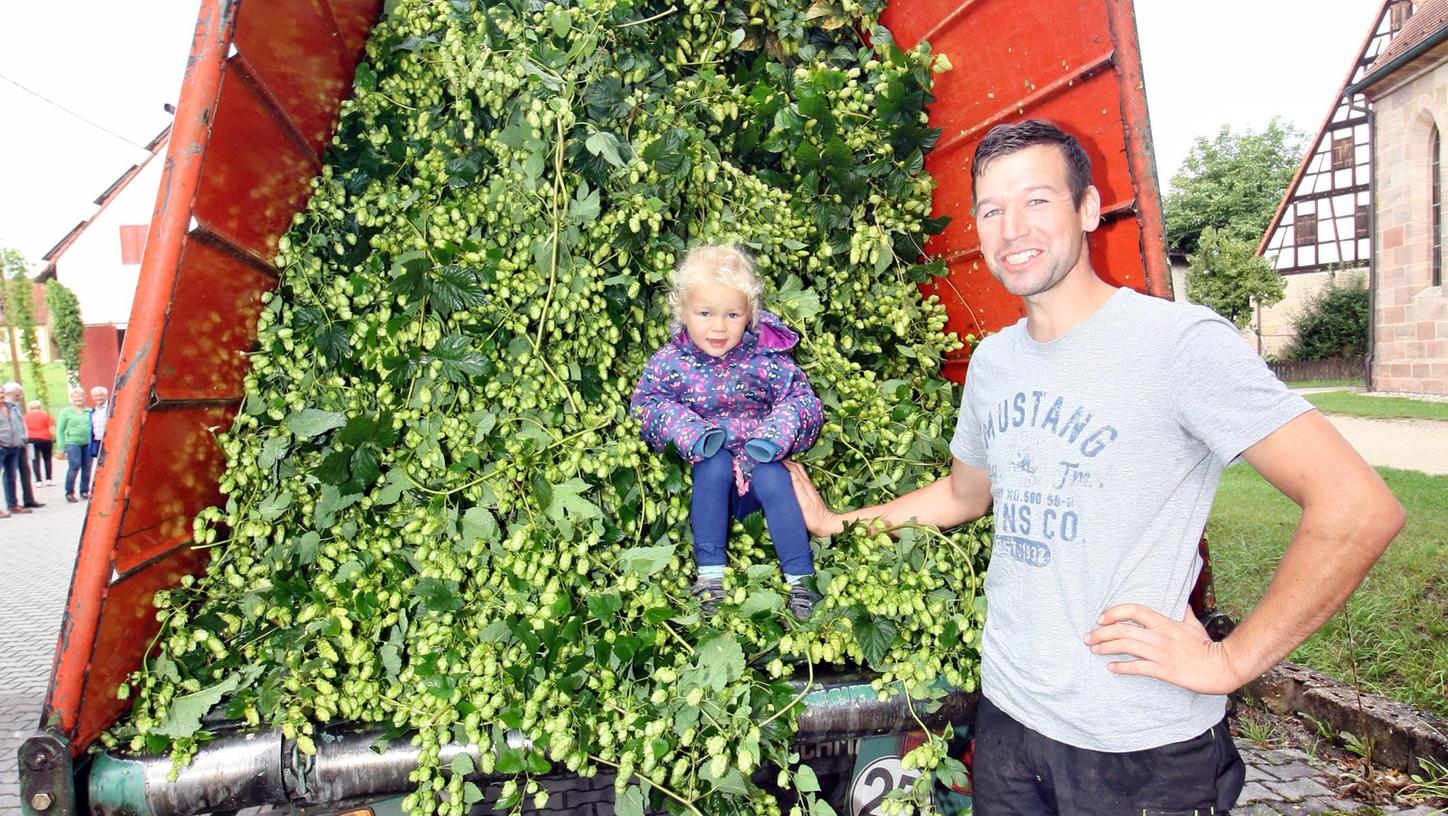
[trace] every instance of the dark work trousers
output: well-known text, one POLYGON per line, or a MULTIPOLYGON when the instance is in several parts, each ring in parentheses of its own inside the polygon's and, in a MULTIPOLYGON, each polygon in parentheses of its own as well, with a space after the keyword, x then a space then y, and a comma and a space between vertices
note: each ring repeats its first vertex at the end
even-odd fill
POLYGON ((33 456, 32 461, 32 472, 34 477, 38 482, 42 477, 48 482, 53 480, 53 440, 34 439, 29 441, 32 447, 33 456))
POLYGON ((20 478, 21 490, 23 498, 23 504, 28 507, 36 507, 37 503, 34 497, 29 459, 23 447, 19 459, 18 470, 20 478))
POLYGON ((15 485, 18 474, 19 464, 25 457, 24 446, 0 448, 0 482, 3 482, 3 491, 6 510, 13 510, 22 504, 18 499, 15 485))
POLYGON ((1245 767, 1229 734, 1226 719, 1192 739, 1145 750, 1120 753, 1099 752, 1067 745, 1044 736, 1020 724, 982 696, 977 713, 977 731, 972 772, 974 813, 978 816, 1125 816, 1206 816, 1226 813, 1234 804, 1244 785, 1245 767))

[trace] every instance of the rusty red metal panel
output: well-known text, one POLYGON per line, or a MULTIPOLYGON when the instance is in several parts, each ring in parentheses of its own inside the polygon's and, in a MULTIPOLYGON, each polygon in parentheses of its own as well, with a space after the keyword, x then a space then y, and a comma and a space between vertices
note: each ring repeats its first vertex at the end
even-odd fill
POLYGON ((357 64, 362 58, 367 36, 371 28, 382 12, 383 4, 381 0, 323 0, 323 4, 330 13, 338 35, 351 65, 357 64))
POLYGON ((266 0, 202 0, 157 200, 144 251, 137 292, 118 367, 113 355, 101 384, 115 383, 112 416, 81 543, 43 718, 69 738, 77 754, 125 708, 113 696, 116 683, 140 664, 155 625, 149 604, 152 593, 204 568, 204 558, 186 545, 195 511, 217 500, 222 459, 210 435, 229 426, 239 396, 244 354, 252 346, 260 295, 275 285, 268 268, 278 238, 305 199, 309 181, 318 168, 312 144, 325 144, 368 30, 382 10, 379 0, 332 0, 302 9, 266 0), (248 52, 227 58, 238 25, 252 38, 248 52))
POLYGON ((190 542, 192 519, 199 510, 223 501, 217 486, 226 462, 214 435, 230 427, 236 409, 226 405, 202 405, 151 411, 142 430, 132 476, 133 484, 145 487, 130 492, 115 553, 114 568, 121 575, 190 542))
MULTIPOLYGON (((939 295, 949 311, 948 330, 977 336, 1003 328, 1024 315, 1023 303, 998 285, 981 259, 971 211, 970 159, 978 143, 993 125, 1029 118, 1049 118, 1080 137, 1093 163, 1094 182, 1102 193, 1104 224, 1091 238, 1092 263, 1105 280, 1156 294, 1167 294, 1167 270, 1157 189, 1152 166, 1134 24, 1129 0, 1042 0, 1024 4, 1008 0, 894 0, 883 19, 903 48, 928 39, 934 52, 946 54, 954 69, 937 77, 930 124, 943 130, 940 141, 925 163, 937 182, 933 214, 950 216, 951 225, 927 244, 927 255, 947 260, 948 277, 922 289, 939 295)), ((963 381, 966 360, 962 354, 947 362, 946 375, 963 381)))
POLYGON ((239 400, 249 361, 244 352, 254 344, 257 319, 262 309, 261 295, 275 287, 275 275, 267 268, 204 236, 192 236, 183 252, 166 329, 160 344, 154 392, 161 401, 239 400))
POLYGON ((348 50, 335 34, 330 12, 321 0, 246 0, 245 12, 238 20, 235 37, 236 47, 257 81, 273 98, 307 143, 314 155, 320 156, 327 145, 342 100, 350 89, 355 60, 347 61, 348 50), (286 25, 277 25, 278 20, 286 20, 286 25))
POLYGON ((153 599, 158 590, 176 586, 184 575, 199 573, 205 566, 209 551, 183 548, 163 559, 147 565, 141 570, 120 578, 110 585, 101 601, 97 640, 111 647, 98 650, 89 666, 84 686, 85 704, 75 728, 74 739, 81 745, 88 744, 113 723, 129 706, 129 702, 117 699, 116 689, 138 665, 140 652, 149 644, 159 629, 153 599))
POLYGON ((223 78, 202 174, 194 203, 194 214, 201 227, 268 264, 274 258, 278 240, 309 195, 311 178, 321 169, 318 162, 285 121, 279 121, 276 109, 240 71, 228 69, 223 78))
MULTIPOLYGON (((937 152, 947 152, 957 140, 983 134, 992 125, 1029 115, 1044 99, 1070 97, 1073 79, 1100 69, 1111 57, 1113 52, 1104 0, 1039 0, 1027 4, 1007 0, 976 0, 924 27, 929 18, 923 14, 909 14, 911 34, 922 29, 918 37, 929 40, 934 52, 947 54, 955 70, 939 76, 936 105, 932 107, 932 124, 945 129, 937 152)), ((886 16, 886 21, 904 20, 903 7, 897 2, 886 16)), ((902 45, 911 46, 917 41, 895 32, 902 45)))
POLYGON ((86 693, 94 657, 116 663, 115 671, 139 666, 145 648, 144 641, 117 637, 113 626, 102 627, 121 522, 141 431, 147 413, 157 339, 164 324, 212 121, 236 7, 226 0, 202 0, 163 173, 115 385, 103 459, 96 474, 64 620, 61 625, 52 680, 42 715, 71 740, 74 752, 82 752, 91 738, 118 709, 113 695, 86 693))

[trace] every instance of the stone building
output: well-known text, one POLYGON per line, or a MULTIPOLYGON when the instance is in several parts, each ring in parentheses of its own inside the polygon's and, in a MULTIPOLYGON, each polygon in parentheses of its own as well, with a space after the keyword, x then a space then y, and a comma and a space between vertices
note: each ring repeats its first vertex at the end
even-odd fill
POLYGON ((1448 394, 1448 289, 1444 285, 1445 186, 1448 182, 1443 131, 1448 128, 1448 0, 1427 0, 1418 4, 1397 35, 1348 91, 1364 94, 1372 106, 1372 134, 1375 181, 1373 218, 1375 246, 1370 279, 1373 312, 1371 378, 1374 390, 1448 394))

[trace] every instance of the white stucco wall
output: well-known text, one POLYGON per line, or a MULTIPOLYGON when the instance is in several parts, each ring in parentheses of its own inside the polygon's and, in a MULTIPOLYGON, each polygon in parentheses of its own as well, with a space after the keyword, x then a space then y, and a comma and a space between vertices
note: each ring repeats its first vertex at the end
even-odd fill
POLYGON ((129 319, 140 266, 122 264, 120 228, 127 225, 149 225, 160 182, 164 159, 164 155, 151 159, 135 178, 96 216, 84 231, 56 262, 56 277, 75 293, 79 301, 82 321, 86 324, 114 324, 123 328, 129 319))

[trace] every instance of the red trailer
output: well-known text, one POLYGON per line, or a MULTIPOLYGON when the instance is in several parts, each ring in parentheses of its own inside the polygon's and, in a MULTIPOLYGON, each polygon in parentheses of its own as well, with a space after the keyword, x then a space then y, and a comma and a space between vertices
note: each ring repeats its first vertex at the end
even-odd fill
MULTIPOLYGON (((39 733, 21 750, 23 803, 29 813, 115 812, 178 813, 292 801, 324 803, 396 790, 398 764, 358 755, 318 757, 305 786, 283 778, 300 767, 279 735, 230 744, 231 756, 202 756, 172 784, 86 751, 127 706, 114 690, 140 662, 158 627, 151 596, 204 569, 206 552, 191 548, 192 518, 221 499, 218 484, 225 461, 211 435, 229 425, 238 408, 263 293, 275 288, 277 242, 307 198, 370 29, 383 11, 381 0, 203 0, 115 385, 113 417, 99 464, 39 733), (236 775, 237 756, 250 764, 236 775)), ((989 127, 1026 116, 1054 119, 1082 137, 1096 170, 1104 223, 1092 238, 1092 263, 1112 282, 1168 297, 1170 283, 1131 0, 895 0, 883 20, 904 48, 926 39, 955 66, 937 79, 931 124, 945 131, 925 165, 938 182, 934 214, 952 216, 950 228, 930 241, 929 254, 946 259, 949 275, 927 288, 945 301, 952 331, 981 335, 1019 319, 1023 305, 1000 288, 983 264, 970 212, 969 156, 989 127)), ((907 730, 889 709, 849 698, 843 681, 833 694, 813 699, 801 731, 816 742, 907 730)), ((947 376, 962 381, 966 359, 948 361, 947 376)))

